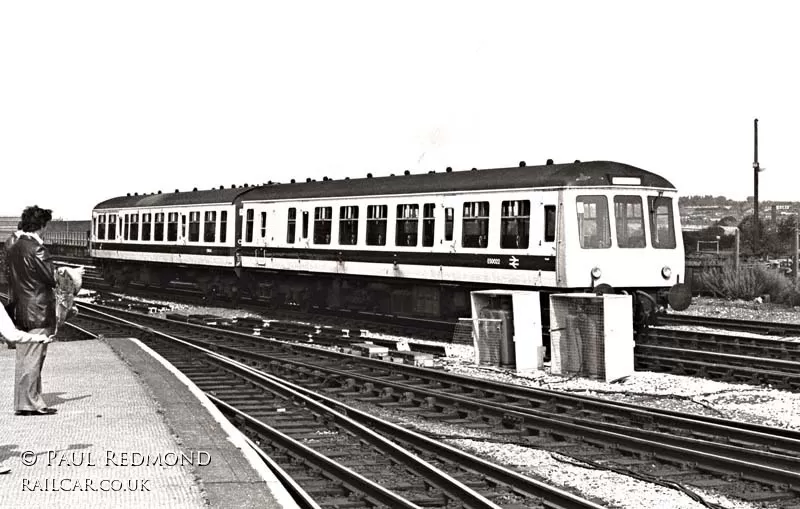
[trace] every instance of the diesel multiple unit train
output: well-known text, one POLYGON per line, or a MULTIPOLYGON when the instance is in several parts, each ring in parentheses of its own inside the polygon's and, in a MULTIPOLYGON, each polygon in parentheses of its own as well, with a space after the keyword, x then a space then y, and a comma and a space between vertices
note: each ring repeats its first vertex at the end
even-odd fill
POLYGON ((554 164, 462 171, 433 172, 373 178, 277 183, 200 191, 128 195, 103 201, 92 212, 90 252, 106 279, 123 286, 133 281, 158 287, 174 280, 195 282, 208 296, 249 297, 274 306, 324 307, 425 318, 450 320, 470 315, 469 291, 484 289, 535 289, 546 293, 575 291, 624 292, 633 295, 638 319, 660 307, 684 308, 689 304, 683 280, 684 256, 675 187, 654 173, 623 164, 603 161, 554 164))

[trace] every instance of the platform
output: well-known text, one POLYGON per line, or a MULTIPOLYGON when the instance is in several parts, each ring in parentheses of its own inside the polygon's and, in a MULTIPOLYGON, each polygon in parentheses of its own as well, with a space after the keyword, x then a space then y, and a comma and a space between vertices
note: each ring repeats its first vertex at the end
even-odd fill
POLYGON ((11 473, 0 476, 0 508, 72 507, 93 508, 283 508, 296 507, 287 492, 246 445, 238 431, 204 398, 195 386, 136 340, 126 339, 109 339, 104 341, 54 342, 49 347, 42 378, 45 401, 59 412, 49 416, 16 416, 13 411, 14 351, 0 343, 0 463, 12 469, 11 473))

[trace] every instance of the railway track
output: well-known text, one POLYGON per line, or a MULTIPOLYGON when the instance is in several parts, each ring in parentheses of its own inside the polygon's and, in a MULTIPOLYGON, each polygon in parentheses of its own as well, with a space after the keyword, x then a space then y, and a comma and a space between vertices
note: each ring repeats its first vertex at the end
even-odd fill
POLYGON ((455 449, 442 443, 370 415, 222 354, 219 344, 207 344, 211 349, 198 345, 209 331, 197 332, 196 327, 186 323, 181 327, 188 337, 181 339, 144 325, 133 325, 131 318, 120 320, 111 314, 84 307, 82 320, 96 323, 104 333, 125 334, 132 327, 139 335, 146 329, 147 343, 194 381, 261 449, 261 454, 278 463, 318 507, 338 507, 547 508, 600 508, 597 504, 455 449))
POLYGON ((667 314, 659 317, 659 325, 686 325, 707 327, 732 331, 747 332, 759 334, 781 336, 800 336, 800 324, 769 322, 714 317, 685 315, 677 314, 667 314))
POLYGON ((768 500, 785 506, 800 503, 797 492, 800 487, 800 434, 792 431, 744 424, 735 421, 650 409, 587 397, 471 379, 434 370, 393 363, 295 344, 291 345, 200 325, 157 320, 152 317, 130 314, 127 319, 137 321, 137 335, 154 328, 170 330, 194 344, 319 392, 323 392, 343 402, 352 401, 426 419, 461 425, 474 429, 489 429, 504 442, 561 452, 583 462, 677 485, 712 486, 719 492, 747 500, 768 500))

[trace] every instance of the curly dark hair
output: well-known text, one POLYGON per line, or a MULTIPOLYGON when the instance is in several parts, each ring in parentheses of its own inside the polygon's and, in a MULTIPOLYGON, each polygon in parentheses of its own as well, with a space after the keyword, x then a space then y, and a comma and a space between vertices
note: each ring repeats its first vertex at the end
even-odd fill
POLYGON ((35 205, 25 208, 22 214, 20 224, 20 228, 25 232, 35 232, 45 227, 48 222, 52 219, 52 210, 48 209, 44 209, 35 205))

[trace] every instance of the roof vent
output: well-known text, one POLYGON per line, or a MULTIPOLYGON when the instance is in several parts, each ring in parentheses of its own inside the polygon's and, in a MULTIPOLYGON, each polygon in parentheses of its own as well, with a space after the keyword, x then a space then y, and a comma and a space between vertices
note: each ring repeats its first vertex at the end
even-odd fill
POLYGON ((224 189, 224 185, 220 185, 219 189, 222 190, 224 189))
POLYGON ((291 179, 290 183, 292 183, 292 184, 296 183, 296 180, 295 179, 291 179))
POLYGON ((393 173, 391 173, 390 176, 393 177, 396 175, 393 173))
POLYGON ((519 167, 526 167, 526 162, 524 161, 520 161, 519 163, 519 167))
POLYGON ((434 170, 430 170, 429 169, 428 174, 434 174, 435 172, 434 170))
POLYGON ((477 168, 472 168, 471 171, 477 171, 477 168))
POLYGON ((404 172, 404 176, 405 175, 407 176, 411 174, 410 170, 405 170, 404 172))
POLYGON ((158 190, 157 194, 162 194, 162 191, 160 190, 158 190))
POLYGON ((130 191, 129 193, 128 191, 127 196, 130 197, 131 195, 130 191))
POLYGON ((246 182, 243 187, 246 188, 250 187, 249 186, 246 182))
POLYGON ((573 162, 576 163, 580 163, 581 161, 577 159, 573 162))
POLYGON ((177 190, 176 188, 175 193, 179 193, 180 192, 178 188, 177 190))
POLYGON ((193 189, 193 192, 197 192, 198 190, 197 186, 196 188, 195 186, 193 189))
POLYGON ((548 159, 546 162, 546 165, 553 165, 553 161, 552 159, 548 159))
POLYGON ((350 180, 350 178, 349 177, 345 177, 344 180, 350 180))
POLYGON ((136 192, 135 191, 134 196, 138 196, 138 192, 136 192))
POLYGON ((267 184, 270 185, 274 184, 273 183, 273 181, 269 180, 267 184))
POLYGON ((373 177, 372 173, 368 173, 367 176, 367 178, 371 178, 369 179, 373 178, 373 177))
POLYGON ((234 185, 233 183, 231 186, 231 189, 235 189, 236 187, 235 183, 234 185))
POLYGON ((452 172, 452 167, 447 167, 446 170, 447 173, 452 172))
POLYGON ((306 179, 306 182, 309 183, 313 180, 309 177, 309 178, 306 179))

